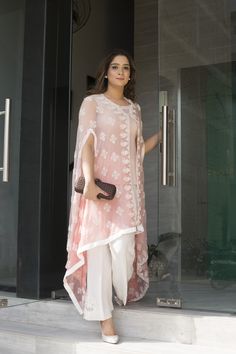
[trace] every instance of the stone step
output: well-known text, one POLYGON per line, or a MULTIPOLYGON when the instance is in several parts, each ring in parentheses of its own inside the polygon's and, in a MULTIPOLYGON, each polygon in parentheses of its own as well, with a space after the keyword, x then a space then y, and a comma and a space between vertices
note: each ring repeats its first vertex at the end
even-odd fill
POLYGON ((218 354, 235 354, 235 350, 225 349, 214 347, 209 352, 209 347, 204 346, 183 344, 158 342, 145 339, 125 337, 121 337, 119 344, 115 345, 104 343, 101 339, 99 332, 84 331, 72 330, 47 326, 43 326, 32 324, 21 323, 10 321, 0 322, 0 353, 4 354, 90 354, 151 354, 155 353, 162 354, 190 354, 207 354, 211 353, 218 354))
MULTIPOLYGON (((135 338, 184 344, 190 344, 231 349, 236 351, 236 316, 219 313, 180 310, 176 309, 164 309, 153 307, 145 307, 138 303, 134 303, 124 307, 115 307, 114 316, 116 326, 118 333, 122 336, 135 338)), ((58 300, 50 300, 32 301, 23 303, 15 303, 9 307, 0 309, 0 323, 7 321, 24 325, 36 325, 44 327, 56 328, 59 330, 92 333, 99 333, 99 325, 97 321, 85 321, 79 314, 72 303, 68 301, 58 300)))

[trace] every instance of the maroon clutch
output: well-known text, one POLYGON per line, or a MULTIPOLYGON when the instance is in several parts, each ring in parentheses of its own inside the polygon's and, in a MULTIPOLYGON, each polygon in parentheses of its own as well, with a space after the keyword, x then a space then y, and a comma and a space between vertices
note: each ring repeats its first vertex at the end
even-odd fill
MULTIPOLYGON (((105 195, 101 193, 100 192, 97 196, 98 199, 104 198, 103 199, 111 200, 114 198, 116 191, 116 186, 112 184, 105 182, 101 181, 100 179, 96 178, 95 180, 95 184, 100 188, 105 191, 108 195, 105 195)), ((83 194, 83 192, 85 184, 85 179, 82 175, 77 181, 74 188, 76 192, 83 194)))

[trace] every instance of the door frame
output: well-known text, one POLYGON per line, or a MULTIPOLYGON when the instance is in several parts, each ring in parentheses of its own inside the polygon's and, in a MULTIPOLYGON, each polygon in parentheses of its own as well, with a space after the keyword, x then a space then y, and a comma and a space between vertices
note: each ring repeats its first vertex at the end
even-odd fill
POLYGON ((21 137, 20 151, 19 194, 17 281, 17 288, 16 292, 18 297, 33 298, 49 297, 53 289, 61 288, 65 261, 65 250, 68 220, 67 211, 67 195, 69 167, 69 132, 70 110, 70 81, 71 59, 72 13, 71 9, 72 1, 54 0, 37 1, 31 0, 26 0, 25 15, 25 30, 23 68, 21 137))

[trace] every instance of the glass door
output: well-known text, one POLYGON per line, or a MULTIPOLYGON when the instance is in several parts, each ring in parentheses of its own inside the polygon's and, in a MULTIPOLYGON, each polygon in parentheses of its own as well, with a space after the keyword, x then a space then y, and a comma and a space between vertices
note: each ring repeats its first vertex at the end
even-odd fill
POLYGON ((235 312, 236 306, 236 220, 235 216, 236 204, 236 94, 236 5, 234 1, 200 0, 190 1, 158 0, 159 34, 159 103, 163 134, 163 141, 160 157, 159 209, 158 248, 159 266, 157 288, 159 306, 181 307, 187 309, 196 309, 235 312))
POLYGON ((0 290, 15 290, 16 286, 17 260, 17 235, 18 213, 18 189, 19 167, 20 130, 21 114, 21 95, 23 55, 24 21, 24 0, 13 0, 9 1, 5 0, 0 2, 0 46, 1 50, 0 59, 0 290))

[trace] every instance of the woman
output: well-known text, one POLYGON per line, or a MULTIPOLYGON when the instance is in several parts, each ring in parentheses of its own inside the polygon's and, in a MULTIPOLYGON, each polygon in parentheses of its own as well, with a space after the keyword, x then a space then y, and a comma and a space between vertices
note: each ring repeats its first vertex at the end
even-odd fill
POLYGON ((68 254, 67 269, 64 279, 64 285, 76 307, 86 320, 95 320, 100 321, 103 340, 109 343, 117 343, 119 338, 115 331, 112 319, 113 304, 112 299, 112 286, 114 287, 115 299, 119 305, 126 305, 127 301, 137 301, 145 295, 149 284, 148 276, 147 257, 146 218, 143 187, 144 181, 142 161, 145 154, 150 151, 160 142, 161 134, 157 133, 144 142, 142 135, 142 127, 140 107, 134 100, 135 70, 133 60, 129 54, 122 50, 115 50, 104 59, 98 72, 96 86, 83 101, 79 113, 79 121, 74 160, 73 183, 67 248, 68 254), (98 178, 105 182, 115 184, 117 189, 113 200, 98 199, 97 194, 104 193, 95 183, 93 178, 98 178), (75 192, 74 187, 77 180, 82 174, 85 178, 85 185, 83 195, 75 192))

